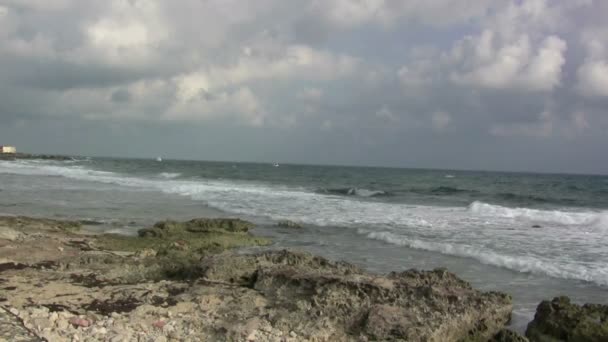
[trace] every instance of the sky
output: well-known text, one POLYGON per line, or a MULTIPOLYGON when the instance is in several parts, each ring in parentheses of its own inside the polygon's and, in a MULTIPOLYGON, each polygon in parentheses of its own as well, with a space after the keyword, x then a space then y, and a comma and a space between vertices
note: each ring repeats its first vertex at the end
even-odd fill
POLYGON ((129 157, 276 162, 608 174, 608 20, 608 1, 602 0, 259 0, 253 1, 231 0, 0 0, 0 144, 11 144, 26 152, 129 157))

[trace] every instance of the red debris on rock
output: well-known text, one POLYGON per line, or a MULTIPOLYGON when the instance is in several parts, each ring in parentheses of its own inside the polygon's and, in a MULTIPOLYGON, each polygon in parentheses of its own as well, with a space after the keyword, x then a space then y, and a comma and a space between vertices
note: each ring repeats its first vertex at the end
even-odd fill
POLYGON ((91 324, 92 323, 88 320, 83 318, 77 317, 73 317, 69 319, 69 323, 75 326, 76 327, 89 327, 91 324))
POLYGON ((162 329, 166 323, 166 322, 162 320, 158 320, 160 321, 157 321, 151 324, 156 328, 161 329, 162 329))

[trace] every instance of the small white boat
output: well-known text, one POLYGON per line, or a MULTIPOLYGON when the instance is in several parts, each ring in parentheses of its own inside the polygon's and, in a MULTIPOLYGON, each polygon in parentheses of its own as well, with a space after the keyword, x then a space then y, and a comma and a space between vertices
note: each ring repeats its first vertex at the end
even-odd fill
POLYGON ((274 167, 278 167, 281 166, 277 163, 274 163, 273 165, 274 167))
POLYGON ((162 162, 162 158, 160 156, 156 158, 157 163, 158 162, 162 162))

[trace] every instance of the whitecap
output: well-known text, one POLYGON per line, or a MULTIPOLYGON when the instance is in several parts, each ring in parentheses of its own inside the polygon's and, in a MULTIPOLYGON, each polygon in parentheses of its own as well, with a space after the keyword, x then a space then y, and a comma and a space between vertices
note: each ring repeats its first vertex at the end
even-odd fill
POLYGON ((544 260, 537 256, 519 255, 509 255, 475 246, 463 244, 429 241, 420 240, 394 234, 390 232, 372 232, 367 234, 367 238, 383 241, 392 244, 423 250, 442 253, 448 255, 472 258, 482 263, 505 268, 520 272, 548 275, 552 277, 587 281, 602 285, 608 285, 608 266, 604 263, 590 263, 585 266, 569 263, 558 260, 544 260))
POLYGON ((158 174, 159 177, 167 179, 172 179, 180 177, 183 174, 179 173, 166 172, 162 172, 158 174))

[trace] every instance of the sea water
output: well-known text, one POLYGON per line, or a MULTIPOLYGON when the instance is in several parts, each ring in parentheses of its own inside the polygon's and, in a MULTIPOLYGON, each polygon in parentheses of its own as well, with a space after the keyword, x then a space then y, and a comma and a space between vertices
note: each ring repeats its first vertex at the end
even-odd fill
POLYGON ((522 332, 540 300, 564 294, 579 302, 608 303, 608 176, 510 173, 470 171, 292 165, 186 161, 168 161, 97 158, 77 158, 68 161, 30 160, 0 161, 0 213, 87 220, 95 230, 134 235, 139 228, 165 218, 180 219, 209 216, 238 216, 258 223, 257 233, 273 238, 275 248, 299 248, 332 258, 350 261, 378 273, 416 268, 446 267, 479 289, 504 291, 514 296, 514 327, 522 332), (276 221, 286 219, 303 224, 303 229, 276 228, 276 221))

